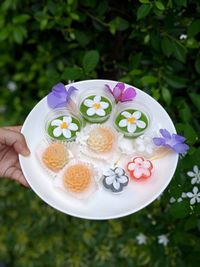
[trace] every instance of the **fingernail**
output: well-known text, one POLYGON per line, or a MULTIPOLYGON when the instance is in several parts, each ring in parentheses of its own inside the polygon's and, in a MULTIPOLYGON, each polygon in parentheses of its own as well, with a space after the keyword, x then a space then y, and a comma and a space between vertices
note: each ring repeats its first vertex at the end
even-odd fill
POLYGON ((24 150, 23 149, 22 155, 25 156, 29 156, 31 152, 30 151, 28 148, 24 150))

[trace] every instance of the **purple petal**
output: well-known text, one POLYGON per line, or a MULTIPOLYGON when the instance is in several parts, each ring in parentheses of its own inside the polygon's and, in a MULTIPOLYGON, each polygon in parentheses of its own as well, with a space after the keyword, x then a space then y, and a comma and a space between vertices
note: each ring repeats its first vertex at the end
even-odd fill
POLYGON ((118 87, 122 92, 125 88, 125 84, 121 82, 119 82, 119 84, 118 82, 114 88, 118 87))
POLYGON ((186 140, 186 138, 180 135, 176 134, 172 134, 172 136, 177 142, 182 143, 186 140))
POLYGON ((113 94, 113 92, 109 85, 107 84, 105 84, 106 89, 112 94, 113 94))
POLYGON ((156 146, 161 146, 165 145, 165 139, 163 138, 162 138, 157 137, 153 138, 153 141, 156 146))
POLYGON ((189 148, 189 146, 185 144, 180 144, 180 143, 175 145, 171 148, 178 153, 182 154, 186 152, 189 148))
POLYGON ((120 100, 122 93, 122 91, 119 87, 115 86, 113 90, 113 96, 114 96, 116 100, 120 100))
POLYGON ((130 87, 126 89, 125 90, 122 95, 121 100, 123 102, 132 100, 136 95, 136 90, 134 88, 130 87))
POLYGON ((57 84, 52 88, 52 92, 59 93, 66 93, 66 89, 63 83, 59 83, 57 84))
POLYGON ((167 139, 171 139, 171 135, 168 130, 164 129, 160 129, 160 132, 163 137, 167 139))
POLYGON ((72 93, 75 91, 79 90, 73 86, 70 86, 67 91, 66 102, 68 102, 70 98, 72 93))
POLYGON ((52 108, 62 107, 66 105, 66 95, 62 94, 58 95, 60 94, 56 94, 52 92, 48 94, 47 98, 47 102, 49 107, 52 108))

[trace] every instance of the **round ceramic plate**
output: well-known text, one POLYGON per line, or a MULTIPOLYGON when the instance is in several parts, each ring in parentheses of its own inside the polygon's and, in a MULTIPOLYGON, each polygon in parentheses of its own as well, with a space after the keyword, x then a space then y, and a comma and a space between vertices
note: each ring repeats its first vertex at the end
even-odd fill
MULTIPOLYGON (((44 123, 46 115, 50 110, 47 104, 47 98, 45 97, 34 107, 26 119, 22 128, 22 132, 25 136, 28 145, 31 151, 31 155, 27 157, 20 156, 19 158, 22 170, 28 182, 33 190, 41 199, 54 208, 67 214, 78 217, 88 219, 95 219, 102 220, 122 217, 131 214, 140 210, 148 205, 158 197, 162 193, 169 183, 172 178, 175 171, 178 159, 178 155, 174 153, 169 153, 164 157, 154 162, 155 171, 152 177, 142 182, 137 182, 131 181, 124 191, 120 194, 113 194, 101 188, 92 195, 89 200, 80 201, 67 196, 65 193, 56 189, 52 182, 52 178, 42 168, 37 160, 35 151, 43 136, 44 123)), ((161 128, 165 128, 172 132, 176 132, 175 128, 169 116, 159 103, 147 94, 136 88, 138 101, 145 104, 153 119, 153 123, 151 123, 151 130, 157 130, 161 128)), ((72 85, 79 89, 79 93, 80 93, 89 88, 95 88, 98 92, 98 88, 102 87, 106 84, 108 84, 112 87, 116 85, 116 81, 104 80, 88 80, 74 83, 72 85)))

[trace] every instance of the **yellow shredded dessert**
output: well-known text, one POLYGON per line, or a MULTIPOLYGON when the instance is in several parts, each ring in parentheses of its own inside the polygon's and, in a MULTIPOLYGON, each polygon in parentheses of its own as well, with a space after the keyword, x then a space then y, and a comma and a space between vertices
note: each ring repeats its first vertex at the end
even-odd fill
POLYGON ((91 182, 92 177, 91 176, 91 172, 89 168, 83 164, 79 164, 76 164, 69 167, 65 170, 63 179, 64 185, 69 191, 78 193, 81 192, 82 192, 88 188, 91 182))
POLYGON ((90 133, 87 142, 90 149, 95 151, 96 152, 107 152, 111 150, 113 146, 114 139, 114 135, 111 130, 110 130, 107 128, 95 128, 97 129, 93 129, 90 133))
POLYGON ((44 163, 46 167, 53 171, 58 171, 63 168, 68 161, 68 159, 69 155, 67 149, 64 144, 57 143, 53 143, 49 145, 49 146, 44 152, 42 156, 43 163, 44 163))

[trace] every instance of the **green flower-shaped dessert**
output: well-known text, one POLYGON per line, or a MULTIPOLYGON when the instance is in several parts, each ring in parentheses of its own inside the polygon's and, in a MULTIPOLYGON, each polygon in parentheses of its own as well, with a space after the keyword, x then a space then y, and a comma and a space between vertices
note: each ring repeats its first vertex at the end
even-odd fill
POLYGON ((76 138, 76 133, 80 131, 81 127, 81 125, 80 121, 76 118, 72 116, 68 115, 64 116, 60 116, 50 121, 50 122, 47 129, 48 133, 49 136, 54 139, 62 141, 68 141, 72 140, 76 138))
POLYGON ((142 112, 138 110, 132 109, 126 109, 118 114, 115 120, 115 125, 117 129, 125 135, 125 136, 134 137, 138 136, 144 133, 144 132, 148 126, 149 122, 147 116, 142 112))
POLYGON ((109 118, 110 115, 112 110, 112 105, 109 99, 106 97, 98 95, 92 95, 87 97, 81 102, 80 107, 80 111, 83 117, 87 120, 91 122, 102 122, 109 118))

